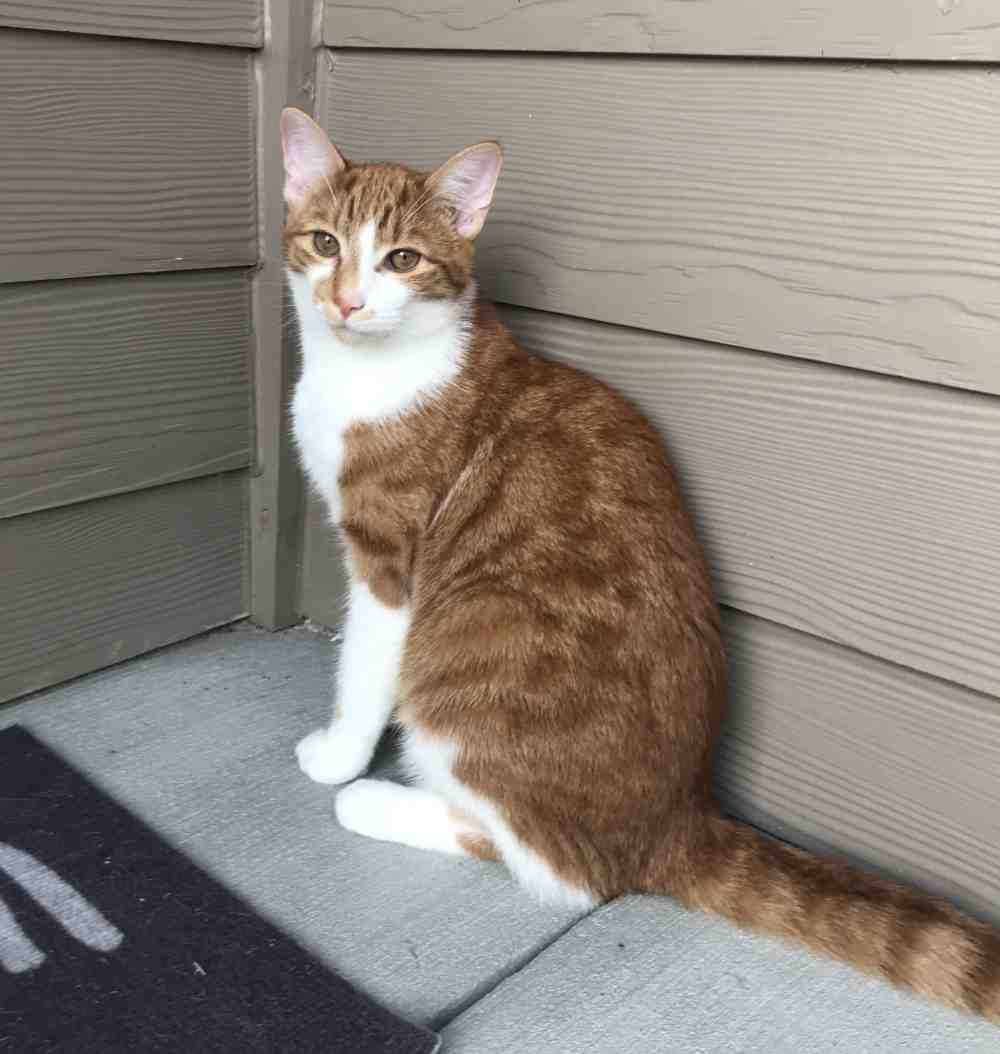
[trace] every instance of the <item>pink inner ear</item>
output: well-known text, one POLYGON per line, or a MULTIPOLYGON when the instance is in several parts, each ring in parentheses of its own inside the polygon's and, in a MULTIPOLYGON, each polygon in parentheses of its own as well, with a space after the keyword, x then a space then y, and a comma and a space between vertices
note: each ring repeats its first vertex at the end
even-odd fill
POLYGON ((498 156, 495 150, 487 149, 472 152, 457 165, 456 177, 463 182, 460 206, 463 210, 472 211, 488 207, 491 203, 499 169, 498 156))
POLYGON ((300 203, 317 183, 342 169, 345 163, 324 131, 304 114, 294 110, 287 110, 282 116, 281 126, 284 163, 286 176, 284 195, 288 203, 300 203))
POLYGON ((483 221, 485 212, 491 203, 500 170, 501 158, 500 150, 495 144, 485 143, 475 147, 469 148, 449 163, 444 170, 441 186, 443 191, 455 207, 457 215, 456 223, 459 234, 468 235, 478 233, 483 221))

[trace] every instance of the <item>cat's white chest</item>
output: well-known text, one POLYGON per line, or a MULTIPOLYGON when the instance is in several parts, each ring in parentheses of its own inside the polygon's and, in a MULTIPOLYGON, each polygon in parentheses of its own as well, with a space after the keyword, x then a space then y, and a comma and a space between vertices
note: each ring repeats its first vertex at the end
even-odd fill
POLYGON ((339 515, 340 505, 338 479, 344 455, 344 435, 348 422, 344 415, 340 400, 332 382, 322 376, 321 371, 306 370, 299 382, 292 403, 293 431, 303 467, 310 480, 328 505, 331 517, 335 522, 339 515))
POLYGON ((292 403, 293 431, 305 471, 330 508, 331 518, 336 522, 340 511, 338 480, 345 454, 345 434, 354 423, 378 424, 409 411, 454 380, 461 368, 467 336, 466 318, 474 291, 472 285, 459 302, 430 301, 412 306, 407 325, 377 341, 342 342, 333 333, 314 303, 309 275, 289 273, 289 282, 296 302, 303 356, 303 369, 292 403))

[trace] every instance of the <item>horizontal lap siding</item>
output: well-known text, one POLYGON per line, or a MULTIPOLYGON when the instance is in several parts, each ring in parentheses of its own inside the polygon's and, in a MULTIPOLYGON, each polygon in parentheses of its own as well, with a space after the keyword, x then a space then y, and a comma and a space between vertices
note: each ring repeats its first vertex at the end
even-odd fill
POLYGON ((0 110, 4 163, 0 168, 0 592, 0 699, 36 690, 241 617, 247 612, 247 468, 252 458, 250 278, 258 257, 253 52, 262 35, 256 0, 65 3, 16 4, 0 1, 0 110), (38 29, 8 28, 20 18, 38 29))
POLYGON ((171 270, 255 263, 257 252, 251 54, 237 49, 0 29, 0 126, 4 133, 4 163, 0 168, 0 281, 171 270))
POLYGON ((250 462, 250 304, 248 275, 243 271, 211 271, 0 285, 0 376, 0 518, 126 490, 247 466, 250 462))
POLYGON ((504 317, 528 347, 571 363, 606 380, 635 400, 658 426, 677 465, 711 560, 720 597, 726 604, 985 691, 1000 693, 1000 462, 1000 400, 982 395, 521 309, 505 309, 504 317))
POLYGON ((975 913, 1000 921, 1000 703, 996 700, 746 615, 728 611, 724 623, 730 670, 730 710, 718 762, 717 780, 723 801, 734 812, 773 833, 815 850, 832 850, 954 900, 975 913))
POLYGON ((258 48, 263 42, 263 23, 262 0, 0 0, 0 25, 44 30, 129 37, 139 37, 258 48))
POLYGON ((1000 25, 995 0, 760 0, 756 3, 745 0, 634 0, 574 0, 560 3, 499 0, 325 0, 323 39, 330 46, 361 47, 698 54, 925 60, 1000 60, 1000 25))
POLYGON ((479 266, 488 294, 510 303, 990 392, 1000 392, 1000 182, 1000 78, 983 68, 644 58, 443 54, 343 51, 321 66, 320 115, 348 156, 435 165, 466 143, 497 136, 506 146, 506 164, 493 213, 480 241, 479 266))
POLYGON ((246 612, 246 474, 228 473, 3 520, 0 528, 0 699, 10 698, 110 664, 238 618, 246 612))

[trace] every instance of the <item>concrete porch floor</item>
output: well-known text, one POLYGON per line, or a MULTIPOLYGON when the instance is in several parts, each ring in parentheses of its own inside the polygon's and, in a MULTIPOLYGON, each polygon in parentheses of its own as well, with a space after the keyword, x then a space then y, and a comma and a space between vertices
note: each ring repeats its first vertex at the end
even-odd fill
POLYGON ((297 772, 293 743, 327 717, 333 645, 328 637, 301 627, 272 635, 242 623, 25 699, 0 710, 0 727, 21 722, 170 841, 356 985, 400 1014, 444 1032, 444 1054, 648 1054, 670 1051, 697 1054, 982 1054, 1000 1052, 1000 1029, 929 1005, 838 966, 680 909, 664 898, 624 898, 583 917, 540 909, 517 888, 499 865, 453 859, 362 839, 339 829, 333 816, 334 789, 312 784, 297 772))

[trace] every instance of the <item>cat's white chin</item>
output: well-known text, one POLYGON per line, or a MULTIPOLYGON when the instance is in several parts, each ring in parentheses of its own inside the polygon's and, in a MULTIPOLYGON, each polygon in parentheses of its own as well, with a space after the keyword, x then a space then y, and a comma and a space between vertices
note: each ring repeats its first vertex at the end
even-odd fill
POLYGON ((390 320, 380 319, 370 319, 354 322, 348 320, 340 326, 335 329, 336 335, 349 341, 355 341, 368 339, 377 340, 385 337, 395 332, 399 327, 399 318, 390 320))
POLYGON ((470 283, 470 290, 455 300, 411 300, 400 310, 373 317, 330 324, 330 332, 343 344, 361 348, 370 345, 374 348, 384 344, 402 344, 434 338, 454 329, 459 320, 468 314, 474 291, 470 283))

